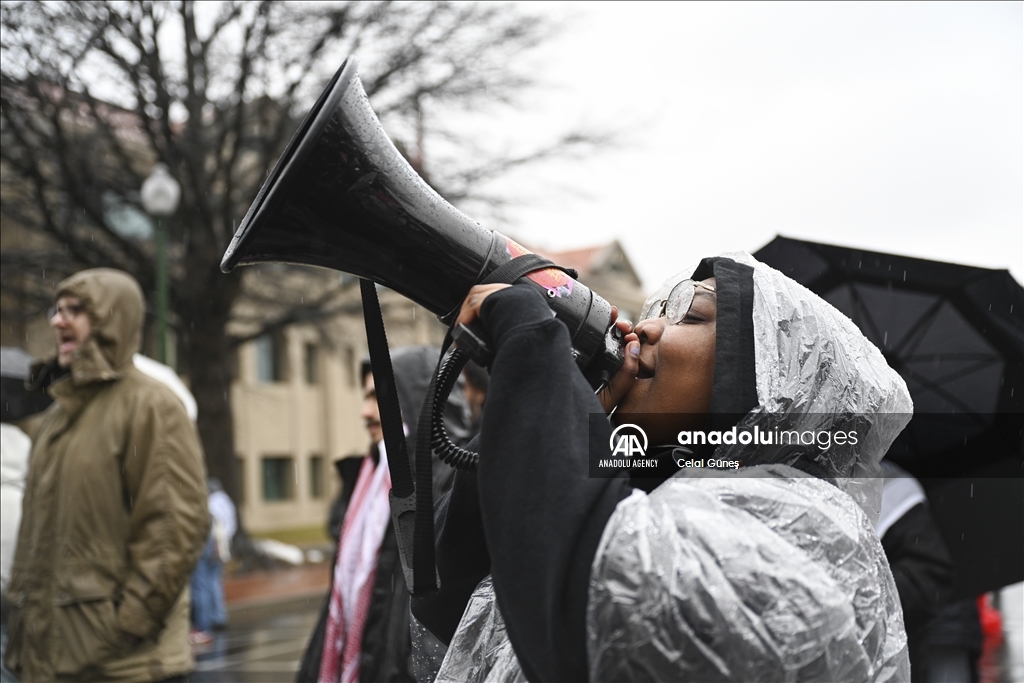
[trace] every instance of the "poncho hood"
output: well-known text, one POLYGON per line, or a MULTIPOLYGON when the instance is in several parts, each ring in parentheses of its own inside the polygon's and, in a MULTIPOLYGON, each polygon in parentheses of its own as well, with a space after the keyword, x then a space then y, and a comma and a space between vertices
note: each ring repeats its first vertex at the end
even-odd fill
POLYGON ((771 463, 786 464, 831 480, 853 496, 872 515, 876 516, 881 484, 879 462, 910 419, 914 408, 905 382, 851 320, 813 292, 744 252, 707 259, 667 280, 650 299, 664 298, 681 279, 715 277, 718 281, 718 327, 715 376, 709 428, 728 428, 734 424, 742 431, 794 430, 800 433, 857 431, 856 441, 830 442, 826 450, 815 444, 791 443, 763 445, 723 444, 716 448, 713 457, 741 462, 744 467, 771 463), (745 412, 737 424, 735 414, 745 412))

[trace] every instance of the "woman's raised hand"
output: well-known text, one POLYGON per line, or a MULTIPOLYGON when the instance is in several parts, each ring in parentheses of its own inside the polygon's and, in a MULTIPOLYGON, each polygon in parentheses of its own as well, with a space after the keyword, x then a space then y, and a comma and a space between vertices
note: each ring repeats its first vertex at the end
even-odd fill
POLYGON ((512 285, 496 283, 497 284, 474 285, 469 291, 463 303, 458 317, 455 324, 461 323, 468 326, 478 318, 481 306, 486 297, 495 292, 511 286, 512 285))

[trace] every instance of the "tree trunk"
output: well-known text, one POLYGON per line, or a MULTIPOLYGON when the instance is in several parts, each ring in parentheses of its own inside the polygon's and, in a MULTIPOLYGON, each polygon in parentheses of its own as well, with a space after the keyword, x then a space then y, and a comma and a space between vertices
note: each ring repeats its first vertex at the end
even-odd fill
POLYGON ((200 291, 196 291, 187 306, 178 307, 179 311, 185 313, 182 319, 183 349, 193 392, 198 405, 197 427, 204 450, 207 469, 210 476, 220 479, 226 492, 237 505, 242 501, 242 487, 235 449, 230 389, 233 378, 233 355, 226 328, 239 285, 239 275, 223 275, 218 270, 214 276, 218 281, 215 286, 202 287, 200 291))

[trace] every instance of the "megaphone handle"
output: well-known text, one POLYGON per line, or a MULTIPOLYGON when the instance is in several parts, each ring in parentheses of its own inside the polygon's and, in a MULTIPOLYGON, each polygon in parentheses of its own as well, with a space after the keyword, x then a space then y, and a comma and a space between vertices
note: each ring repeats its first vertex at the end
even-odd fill
POLYGON ((458 348, 480 366, 489 367, 494 356, 485 331, 480 322, 475 321, 468 326, 459 322, 451 331, 452 339, 458 348))

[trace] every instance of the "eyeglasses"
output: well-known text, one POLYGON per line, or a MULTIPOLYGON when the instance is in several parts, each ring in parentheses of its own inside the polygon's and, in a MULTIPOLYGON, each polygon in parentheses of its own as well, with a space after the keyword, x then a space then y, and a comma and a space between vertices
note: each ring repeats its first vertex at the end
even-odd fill
POLYGON ((696 291, 699 288, 712 293, 717 293, 715 288, 702 282, 687 279, 680 282, 671 290, 666 298, 652 301, 647 303, 641 313, 640 320, 645 320, 651 318, 665 317, 670 325, 677 324, 683 320, 691 308, 696 291))
POLYGON ((51 319, 55 316, 59 315, 64 321, 70 322, 85 311, 85 306, 81 304, 67 304, 60 306, 51 306, 47 312, 47 320, 51 319))

